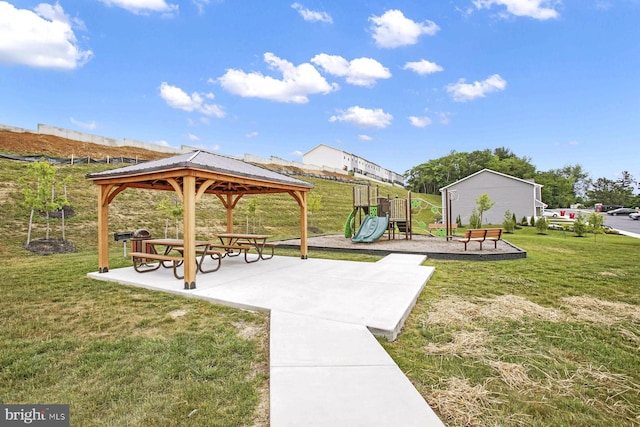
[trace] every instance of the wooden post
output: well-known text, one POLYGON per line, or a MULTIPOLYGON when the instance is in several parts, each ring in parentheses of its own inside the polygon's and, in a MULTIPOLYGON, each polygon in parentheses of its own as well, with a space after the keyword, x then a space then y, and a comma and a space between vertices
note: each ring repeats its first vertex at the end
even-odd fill
POLYGON ((105 273, 109 271, 109 259, 108 236, 108 214, 109 200, 108 193, 112 186, 103 185, 99 185, 98 198, 98 264, 100 273, 105 273))
POLYGON ((184 209, 183 213, 184 235, 184 288, 187 289, 196 289, 196 269, 195 236, 195 223, 196 219, 195 210, 196 180, 195 176, 185 176, 183 180, 183 205, 184 209))
POLYGON ((226 210, 226 232, 229 233, 233 233, 233 208, 234 210, 233 196, 230 194, 227 195, 226 210))
POLYGON ((308 226, 307 209, 307 192, 301 190, 300 195, 300 245, 301 259, 308 259, 308 234, 307 230, 308 226))

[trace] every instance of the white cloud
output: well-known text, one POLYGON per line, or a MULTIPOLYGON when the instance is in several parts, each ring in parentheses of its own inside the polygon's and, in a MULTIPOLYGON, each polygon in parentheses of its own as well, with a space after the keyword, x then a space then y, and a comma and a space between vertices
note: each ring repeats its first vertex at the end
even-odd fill
POLYGON ((306 8, 302 5, 298 3, 294 3, 290 6, 299 12, 298 13, 302 16, 305 21, 316 22, 333 23, 333 19, 329 14, 325 12, 315 11, 310 10, 306 8))
POLYGON ((72 26, 84 30, 84 23, 79 20, 69 18, 59 4, 52 5, 41 3, 33 11, 25 9, 18 9, 8 2, 0 1, 0 63, 26 65, 31 67, 70 70, 82 66, 92 58, 93 54, 91 50, 83 50, 79 47, 72 26))
POLYGON ((200 139, 197 135, 189 133, 188 132, 187 137, 190 141, 200 141, 200 139))
POLYGON ((198 10, 198 12, 201 16, 204 12, 204 8, 210 3, 210 0, 192 0, 192 1, 198 10))
POLYGON ((77 120, 72 117, 70 117, 70 122, 75 125, 82 128, 90 130, 95 130, 97 126, 95 121, 88 122, 84 122, 77 120))
POLYGON ((423 22, 416 22, 405 17, 401 11, 397 10, 391 10, 386 12, 381 16, 373 16, 368 19, 373 22, 371 29, 373 32, 373 37, 379 47, 386 48, 394 48, 407 45, 412 45, 417 43, 419 37, 424 34, 429 35, 433 35, 440 29, 438 25, 431 21, 427 20, 423 22))
POLYGON ((159 12, 168 15, 172 15, 177 12, 178 12, 179 6, 175 4, 167 4, 165 0, 99 0, 107 6, 114 6, 119 7, 135 14, 147 14, 151 12, 159 12))
POLYGON ((264 53, 264 59, 271 69, 278 71, 283 75, 281 80, 256 72, 246 73, 242 70, 230 69, 218 80, 224 89, 234 94, 244 97, 254 97, 281 102, 308 103, 308 95, 320 93, 326 94, 338 89, 338 85, 329 83, 324 79, 313 65, 306 63, 295 66, 290 62, 279 58, 272 53, 264 53))
MULTIPOLYGON (((195 92, 189 95, 181 89, 175 86, 170 85, 164 81, 160 86, 160 96, 169 106, 189 112, 198 112, 206 116, 211 116, 219 118, 223 118, 226 114, 221 106, 214 104, 209 104, 205 103, 202 95, 195 92)), ((208 99, 213 99, 213 94, 205 94, 204 97, 208 99)))
POLYGON ((374 85, 378 79, 387 79, 391 77, 389 70, 377 61, 370 58, 359 58, 349 61, 340 56, 324 54, 318 54, 311 59, 311 62, 323 68, 327 73, 345 78, 348 83, 358 86, 364 86, 369 87, 374 85))
POLYGON ((438 112, 440 113, 435 113, 438 117, 439 124, 446 125, 450 124, 451 121, 450 116, 451 118, 451 113, 445 112, 438 112))
POLYGON ((424 117, 413 116, 409 116, 409 119, 412 125, 416 127, 423 128, 430 125, 432 121, 429 117, 423 116, 424 117))
POLYGON ((370 136, 365 134, 360 134, 359 136, 358 134, 358 139, 364 141, 370 141, 374 139, 370 136))
POLYGON ((250 132, 245 135, 246 138, 254 138, 260 135, 259 134, 257 131, 252 131, 254 132, 250 132))
POLYGON ((302 151, 296 150, 292 152, 291 155, 297 157, 301 157, 299 158, 303 157, 304 153, 302 151))
POLYGON ((465 79, 460 79, 457 83, 449 84, 446 88, 447 92, 453 97, 454 101, 461 102, 465 102, 479 97, 483 97, 490 93, 505 90, 507 83, 499 74, 495 74, 482 81, 476 81, 470 84, 465 82, 465 79))
POLYGON ((542 20, 557 18, 560 14, 553 8, 560 0, 474 0, 473 3, 477 9, 488 9, 495 5, 505 6, 507 10, 508 14, 502 14, 507 15, 524 16, 542 20))
POLYGON ((408 69, 413 71, 421 75, 425 75, 443 71, 443 67, 433 62, 428 61, 424 59, 416 62, 408 62, 404 65, 403 69, 407 70, 408 69))
POLYGON ((337 115, 331 116, 329 120, 331 122, 342 121, 364 128, 386 128, 391 124, 393 117, 391 114, 386 113, 381 109, 368 109, 357 106, 353 106, 346 111, 339 110, 337 115))

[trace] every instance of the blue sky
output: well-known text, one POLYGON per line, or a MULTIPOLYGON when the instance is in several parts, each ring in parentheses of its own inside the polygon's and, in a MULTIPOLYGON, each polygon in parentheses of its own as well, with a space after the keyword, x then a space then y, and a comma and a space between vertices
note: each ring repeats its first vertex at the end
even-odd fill
POLYGON ((507 147, 520 157, 527 156, 540 172, 580 163, 592 178, 616 179, 624 169, 640 179, 640 0, 433 0, 429 1, 333 0, 266 1, 230 0, 65 0, 52 2, 0 0, 0 123, 34 130, 38 122, 109 137, 134 139, 177 147, 185 144, 229 155, 253 154, 301 161, 301 154, 322 143, 351 152, 398 172, 450 153, 507 147))

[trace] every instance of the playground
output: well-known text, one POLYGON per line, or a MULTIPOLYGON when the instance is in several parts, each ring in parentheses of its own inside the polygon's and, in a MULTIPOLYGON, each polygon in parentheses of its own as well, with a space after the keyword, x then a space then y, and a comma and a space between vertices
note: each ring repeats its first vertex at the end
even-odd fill
POLYGON ((424 217, 421 213, 426 210, 431 213, 430 217, 437 221, 442 221, 443 213, 440 207, 426 200, 412 197, 412 192, 408 192, 406 198, 380 196, 378 186, 364 185, 353 186, 353 198, 352 209, 346 220, 344 230, 344 238, 350 238, 353 243, 371 243, 377 241, 386 233, 388 239, 403 238, 408 241, 413 238, 414 233, 436 235, 442 237, 453 236, 452 232, 447 233, 447 228, 442 226, 434 227, 435 224, 428 224, 418 218, 424 217))
MULTIPOLYGON (((456 233, 458 225, 442 223, 443 215, 441 207, 422 199, 413 197, 410 191, 406 197, 381 196, 377 187, 366 185, 353 186, 353 204, 344 224, 344 234, 314 236, 308 238, 308 246, 309 250, 364 253, 373 255, 386 256, 393 253, 423 255, 433 259, 462 260, 502 260, 526 258, 526 251, 512 244, 507 240, 501 239, 494 245, 486 245, 481 249, 479 244, 468 244, 468 251, 458 240, 464 233, 456 233)), ((300 239, 287 239, 279 242, 279 248, 299 249, 300 239)))

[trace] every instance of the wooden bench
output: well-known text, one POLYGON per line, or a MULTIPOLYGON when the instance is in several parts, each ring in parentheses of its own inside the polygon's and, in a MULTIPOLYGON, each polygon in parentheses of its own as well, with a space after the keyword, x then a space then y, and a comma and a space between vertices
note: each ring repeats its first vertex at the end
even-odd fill
POLYGON ((455 241, 459 242, 464 243, 466 252, 467 248, 467 244, 472 241, 479 242, 480 246, 480 250, 482 250, 482 246, 484 241, 488 240, 494 242, 494 248, 497 248, 497 241, 501 239, 502 228, 491 228, 489 229, 467 229, 464 237, 456 238, 455 241))
MULTIPOLYGON (((428 225, 428 231, 430 235, 434 236, 433 232, 435 231, 436 233, 441 230, 445 230, 446 234, 447 224, 443 223, 433 223, 428 225)), ((453 233, 454 235, 457 229, 457 224, 451 224, 451 229, 453 233)))
POLYGON ((489 228, 486 233, 485 240, 493 241, 494 243, 494 248, 497 248, 497 243, 501 238, 501 237, 503 230, 502 228, 489 228))
POLYGON ((183 279, 185 276, 179 276, 177 272, 177 267, 181 265, 184 260, 183 256, 167 255, 155 253, 139 252, 132 252, 128 255, 132 256, 132 260, 135 271, 142 273, 157 270, 165 262, 171 262, 172 264, 174 276, 178 279, 183 279), (148 265, 153 261, 158 261, 156 265, 148 265))

